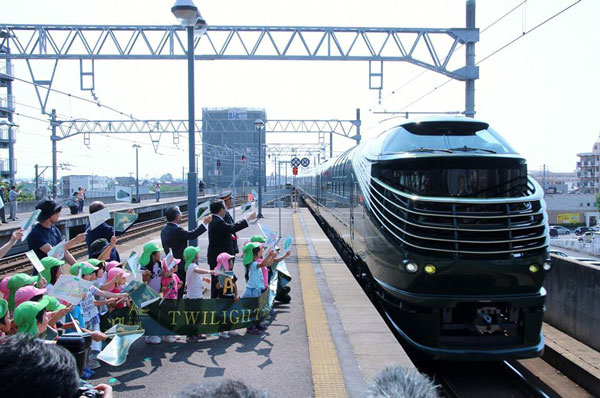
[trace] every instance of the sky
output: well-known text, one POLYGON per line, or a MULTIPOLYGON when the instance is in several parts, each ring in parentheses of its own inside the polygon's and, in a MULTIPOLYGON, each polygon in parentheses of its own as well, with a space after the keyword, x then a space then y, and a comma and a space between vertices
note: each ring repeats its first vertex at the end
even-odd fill
MULTIPOLYGON (((600 89, 600 37, 593 26, 600 12, 600 1, 583 0, 570 9, 481 63, 475 96, 476 118, 486 121, 526 158, 530 169, 540 169, 545 165, 551 171, 574 171, 579 152, 589 152, 600 133, 599 123, 595 120, 600 89)), ((385 62, 384 83, 380 104, 378 90, 369 90, 368 61, 196 61, 195 66, 196 115, 199 120, 202 107, 236 107, 265 108, 269 119, 354 119, 358 107, 361 111, 363 141, 402 119, 378 113, 382 111, 449 112, 464 110, 464 82, 454 81, 445 84, 447 77, 404 62, 385 62)), ((396 27, 465 27, 465 2, 461 0, 422 0, 418 1, 364 0, 230 1, 195 2, 209 25, 396 27)), ((95 93, 100 102, 139 119, 187 119, 187 66, 185 61, 157 61, 107 60, 95 62, 95 93)), ((59 142, 58 162, 71 164, 70 170, 59 170, 59 176, 68 174, 125 175, 135 171, 134 143, 140 143, 140 177, 158 177, 166 172, 180 177, 183 168, 187 169, 187 136, 176 147, 170 136, 163 136, 156 154, 147 135, 92 136, 90 146, 85 146, 81 135, 59 142)), ((177 25, 177 21, 170 12, 173 1, 151 0, 75 0, 31 1, 0 0, 0 24, 177 25)), ((521 3, 517 10, 481 33, 476 49, 476 63, 576 0, 478 0, 476 26, 483 29, 521 3)), ((17 115, 17 178, 32 178, 35 164, 52 165, 49 123, 17 115)), ((56 108, 61 119, 122 119, 121 115, 74 98, 51 93, 47 109, 56 108)), ((91 99, 91 94, 79 88, 79 61, 59 61, 53 88, 91 99)), ((17 113, 44 119, 33 86, 16 80, 13 86, 17 113)), ((293 135, 267 134, 267 142, 317 142, 317 135, 293 135)), ((25 61, 15 60, 14 67, 16 78, 31 80, 25 61)), ((36 61, 33 67, 38 78, 48 78, 49 62, 36 61)), ((350 147, 354 142, 343 137, 334 137, 334 153, 350 147)), ((457 63, 464 62, 464 51, 455 55, 457 63)), ((44 176, 52 177, 49 169, 44 176)))

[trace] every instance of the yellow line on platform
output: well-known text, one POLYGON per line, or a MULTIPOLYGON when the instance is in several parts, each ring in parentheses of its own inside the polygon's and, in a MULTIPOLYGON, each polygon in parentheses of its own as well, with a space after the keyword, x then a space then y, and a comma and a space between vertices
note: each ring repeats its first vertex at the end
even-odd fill
POLYGON ((301 224, 297 214, 294 214, 293 219, 299 270, 302 289, 308 341, 315 395, 316 398, 347 397, 344 381, 335 346, 331 335, 330 329, 318 288, 312 264, 309 258, 309 254, 301 224))

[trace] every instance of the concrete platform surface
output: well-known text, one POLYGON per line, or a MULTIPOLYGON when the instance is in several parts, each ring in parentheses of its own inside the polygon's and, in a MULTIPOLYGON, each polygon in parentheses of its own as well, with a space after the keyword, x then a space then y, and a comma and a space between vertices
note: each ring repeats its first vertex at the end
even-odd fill
MULTIPOLYGON (((266 390, 273 397, 295 397, 364 396, 369 381, 389 363, 399 363, 408 368, 412 365, 401 347, 396 341, 310 214, 304 208, 295 214, 289 209, 282 209, 281 236, 295 236, 292 255, 285 261, 293 278, 290 285, 292 300, 290 304, 275 306, 276 315, 268 329, 261 336, 245 335, 245 330, 240 330, 240 336, 224 339, 213 336, 199 343, 186 343, 183 337, 173 344, 147 345, 140 338, 131 348, 126 363, 118 368, 103 364, 91 382, 111 384, 118 396, 137 397, 169 397, 189 383, 226 378, 239 379, 252 386, 266 390), (339 376, 342 383, 324 395, 318 384, 330 381, 339 376), (342 372, 336 376, 335 365, 342 372)), ((150 240, 160 241, 157 235, 145 240, 133 240, 117 247, 124 256, 131 250, 140 251, 143 244, 150 240)), ((265 219, 259 221, 277 232, 278 226, 277 209, 263 209, 265 219)), ((260 231, 257 223, 238 233, 241 244, 260 231)), ((243 293, 245 286, 241 262, 237 259, 235 272, 238 278, 238 290, 243 293)), ((206 255, 208 240, 207 233, 198 238, 202 255, 206 255)), ((208 268, 205 257, 202 262, 208 268)))

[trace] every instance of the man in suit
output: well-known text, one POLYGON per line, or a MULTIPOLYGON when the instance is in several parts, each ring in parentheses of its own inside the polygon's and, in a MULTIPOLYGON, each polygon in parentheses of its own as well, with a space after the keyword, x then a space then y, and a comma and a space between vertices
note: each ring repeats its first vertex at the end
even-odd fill
MULTIPOLYGON (((227 212, 224 200, 215 200, 210 205, 210 209, 212 216, 212 220, 208 226, 209 234, 209 242, 207 254, 207 259, 211 270, 215 269, 217 256, 221 253, 225 252, 234 255, 234 247, 232 235, 241 230, 248 227, 248 222, 256 218, 256 213, 252 213, 245 219, 236 223, 228 223, 225 218, 227 212)), ((211 286, 211 298, 216 298, 216 284, 219 279, 213 275, 211 286)))
MULTIPOLYGON (((232 193, 231 191, 224 191, 219 198, 224 201, 226 212, 223 218, 226 223, 231 224, 235 224, 235 222, 229 211, 233 206, 232 193)), ((239 246, 237 240, 238 239, 237 234, 233 233, 231 236, 234 253, 231 254, 236 256, 239 252, 239 246)), ((235 257, 231 260, 235 261, 235 257)))
MULTIPOLYGON (((183 251, 188 245, 188 241, 196 238, 205 232, 212 218, 211 214, 204 218, 202 223, 197 228, 192 231, 188 231, 178 225, 181 221, 181 212, 178 206, 173 206, 168 208, 165 212, 167 223, 161 231, 161 241, 163 249, 167 253, 172 250, 174 259, 184 260, 183 251)), ((180 261, 176 272, 181 281, 186 281, 185 261, 180 261)), ((184 289, 178 289, 178 298, 183 298, 184 289)))

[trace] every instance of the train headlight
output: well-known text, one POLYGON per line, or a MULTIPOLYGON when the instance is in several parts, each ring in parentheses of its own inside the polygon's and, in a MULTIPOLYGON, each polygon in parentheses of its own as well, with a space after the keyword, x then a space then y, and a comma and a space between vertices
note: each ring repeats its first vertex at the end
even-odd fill
POLYGON ((551 261, 545 261, 543 265, 544 272, 545 271, 550 271, 551 267, 552 269, 552 265, 551 261))
POLYGON ((533 274, 538 272, 539 270, 539 266, 537 264, 533 264, 529 266, 529 271, 533 274))
POLYGON ((418 271, 418 266, 415 262, 411 261, 407 261, 404 266, 405 266, 406 271, 411 272, 409 273, 414 273, 418 271))
POLYGON ((431 264, 427 264, 426 266, 425 264, 424 270, 427 274, 431 275, 435 273, 436 272, 436 268, 435 265, 431 264))

